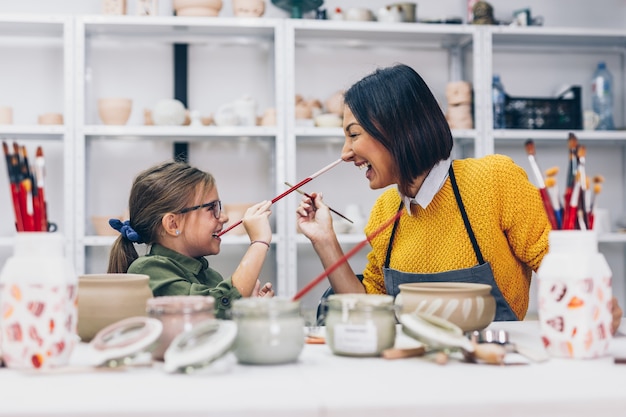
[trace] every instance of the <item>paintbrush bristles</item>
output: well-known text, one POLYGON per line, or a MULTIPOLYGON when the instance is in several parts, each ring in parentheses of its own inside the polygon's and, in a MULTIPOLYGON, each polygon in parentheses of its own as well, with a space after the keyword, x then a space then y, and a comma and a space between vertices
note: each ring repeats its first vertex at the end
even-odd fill
POLYGON ((555 166, 555 167, 548 168, 545 172, 546 177, 550 177, 558 175, 559 171, 559 167, 555 166))
POLYGON ((535 154, 535 147, 534 143, 532 139, 528 139, 525 143, 525 148, 528 155, 530 155, 534 156, 535 154))

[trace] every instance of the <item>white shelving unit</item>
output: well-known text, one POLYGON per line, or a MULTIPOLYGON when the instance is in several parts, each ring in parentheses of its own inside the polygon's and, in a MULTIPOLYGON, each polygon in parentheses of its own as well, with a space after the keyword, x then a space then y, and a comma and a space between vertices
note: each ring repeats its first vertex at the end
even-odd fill
MULTIPOLYGON (((73 165, 65 162, 74 160, 74 144, 73 59, 73 19, 65 16, 37 16, 16 14, 12 15, 0 15, 0 53, 3 62, 0 80, 0 105, 13 106, 13 124, 0 126, 0 137, 9 144, 15 142, 26 147, 30 161, 34 160, 36 146, 43 145, 46 162, 46 192, 48 219, 56 224, 66 240, 66 251, 71 257, 74 249, 74 225, 73 221, 74 197, 74 180, 73 165), (65 125, 38 125, 36 115, 50 112, 63 113, 65 125), (27 105, 13 103, 24 103, 24 99, 29 100, 27 105)), ((5 221, 0 226, 0 257, 5 259, 13 253, 13 239, 15 229, 8 175, 6 165, 0 172, 0 203, 5 221)))
MULTIPOLYGON (((76 255, 78 271, 94 272, 93 262, 99 262, 97 272, 106 269, 106 260, 113 237, 93 236, 89 217, 108 204, 109 215, 121 214, 126 205, 132 180, 139 170, 171 157, 174 142, 188 142, 190 163, 207 170, 215 175, 222 202, 258 201, 281 190, 284 180, 284 131, 279 127, 144 126, 140 110, 152 108, 158 99, 173 97, 172 50, 175 44, 188 44, 188 108, 203 110, 205 114, 214 113, 220 103, 234 100, 247 93, 261 105, 278 109, 278 126, 284 123, 283 85, 275 81, 282 79, 283 45, 282 24, 281 20, 263 19, 252 20, 164 17, 153 18, 86 16, 77 19, 75 45, 77 67, 76 96, 77 108, 85 111, 77 116, 76 169, 77 185, 76 230, 76 255), (97 99, 113 92, 133 98, 133 112, 127 126, 100 126, 96 108, 97 99), (126 172, 125 184, 112 184, 108 178, 101 178, 103 158, 106 165, 126 172), (225 176, 236 176, 241 183, 239 190, 219 187, 225 176), (121 54, 124 68, 116 69, 105 65, 111 54, 121 54), (233 94, 220 96, 210 94, 220 83, 232 85, 233 94), (154 91, 145 95, 146 82, 153 83, 154 91), (228 65, 241 68, 228 72, 220 72, 228 65), (165 70, 153 77, 154 67, 165 70), (108 192, 100 192, 100 187, 108 188, 108 192), (114 74, 104 73, 103 66, 114 74)), ((273 251, 267 262, 265 274, 272 277, 276 287, 285 287, 285 239, 284 206, 275 205, 273 251)), ((249 242, 241 236, 225 235, 221 252, 234 252, 233 256, 221 256, 216 259, 230 259, 235 265, 249 242)), ((223 269, 224 274, 234 271, 234 266, 228 265, 223 269)))
MULTIPOLYGON (((459 79, 471 82, 474 90, 474 130, 454 130, 455 157, 476 157, 495 152, 509 154, 530 173, 523 143, 530 137, 537 143, 539 163, 544 169, 558 164, 565 171, 567 130, 492 130, 491 76, 499 72, 509 95, 540 98, 563 84, 583 86, 583 108, 590 108, 586 82, 598 60, 605 60, 616 79, 616 125, 625 126, 626 93, 626 31, 578 28, 516 27, 328 21, 265 18, 261 19, 106 16, 45 17, 0 15, 0 50, 11 56, 13 44, 50 50, 58 67, 52 81, 42 75, 42 83, 62 84, 59 96, 48 100, 62 102, 65 126, 39 126, 16 117, 15 125, 0 126, 0 136, 12 140, 56 143, 59 169, 50 170, 51 182, 58 184, 50 212, 68 241, 68 247, 78 272, 103 272, 113 237, 95 236, 89 220, 94 215, 123 215, 132 180, 139 170, 172 156, 173 143, 189 143, 190 162, 215 174, 222 201, 236 203, 270 198, 285 190, 284 181, 295 183, 339 157, 344 140, 342 128, 316 128, 295 122, 295 95, 322 100, 347 87, 377 67, 403 62, 415 67, 426 80, 445 109, 445 84, 459 79), (143 125, 143 110, 152 108, 158 99, 173 97, 173 44, 189 44, 188 107, 204 114, 214 113, 219 105, 249 95, 258 101, 260 114, 266 106, 277 108, 277 127, 168 127, 143 125), (121 96, 133 98, 133 112, 126 126, 101 126, 96 107, 98 97, 121 96)), ((274 205, 272 219, 275 234, 264 277, 274 282, 280 296, 290 296, 322 270, 306 239, 296 231, 295 209, 300 197, 295 193, 274 205)), ((608 179, 599 203, 616 217, 626 212, 626 132, 574 131, 580 141, 588 147, 589 174, 602 174, 608 179)), ((342 212, 348 204, 358 203, 365 217, 380 190, 372 191, 357 169, 346 163, 303 187, 307 191, 323 191, 328 204, 342 212)), ((601 250, 606 251, 616 279, 616 293, 624 305, 625 234, 609 233, 600 235, 601 250)), ((210 262, 225 274, 237 263, 247 242, 246 237, 225 235, 221 254, 210 262)), ((11 250, 12 224, 2 226, 0 248, 7 257, 11 250)), ((0 201, 9 219, 10 198, 6 180, 0 180, 0 201)), ((360 233, 340 236, 346 250, 365 238, 360 233)), ((309 294, 303 302, 313 307, 323 286, 309 294)), ((366 249, 352 260, 355 271, 365 262, 366 249)), ((4 67, 0 72, 14 79, 18 75, 4 67)), ((10 82, 0 80, 0 90, 4 91, 10 82)), ((28 92, 27 85, 8 94, 28 92)))

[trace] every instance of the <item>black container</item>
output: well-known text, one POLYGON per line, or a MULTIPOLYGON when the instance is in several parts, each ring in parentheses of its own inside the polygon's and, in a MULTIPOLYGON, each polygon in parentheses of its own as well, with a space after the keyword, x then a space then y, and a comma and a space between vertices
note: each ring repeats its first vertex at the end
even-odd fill
POLYGON ((581 98, 581 86, 573 86, 555 98, 539 98, 517 97, 506 96, 505 103, 505 123, 507 129, 555 129, 578 130, 583 128, 581 98))

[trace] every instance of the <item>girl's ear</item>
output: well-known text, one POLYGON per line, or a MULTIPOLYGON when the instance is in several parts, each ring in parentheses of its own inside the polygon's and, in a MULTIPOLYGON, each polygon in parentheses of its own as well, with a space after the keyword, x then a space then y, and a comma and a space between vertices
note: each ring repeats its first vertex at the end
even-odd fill
POLYGON ((180 230, 180 223, 177 215, 173 213, 166 213, 162 219, 162 225, 164 230, 167 235, 176 236, 177 234, 177 230, 180 230))

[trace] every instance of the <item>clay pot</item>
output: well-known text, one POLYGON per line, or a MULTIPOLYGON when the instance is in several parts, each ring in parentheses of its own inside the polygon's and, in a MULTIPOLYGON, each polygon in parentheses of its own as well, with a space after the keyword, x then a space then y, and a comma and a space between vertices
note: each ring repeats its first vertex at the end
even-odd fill
POLYGON ((335 114, 343 117, 343 113, 344 101, 343 96, 344 92, 342 91, 337 91, 331 96, 326 100, 324 104, 327 112, 335 114))
POLYGON ((98 109, 99 117, 105 125, 124 125, 127 123, 131 113, 132 107, 132 100, 128 98, 102 98, 98 100, 98 109))
POLYGON ((176 16, 207 16, 214 17, 218 15, 223 5, 222 0, 173 0, 173 7, 176 13, 176 16))
POLYGON ((115 236, 119 235, 119 232, 112 228, 109 224, 109 219, 116 218, 123 221, 122 216, 92 216, 91 218, 92 224, 94 228, 95 234, 101 236, 115 236))
POLYGON ((141 274, 87 274, 79 276, 78 287, 78 315, 77 332, 83 342, 88 342, 101 330, 109 325, 126 318, 138 316, 147 316, 146 309, 147 300, 153 297, 149 284, 149 276, 141 274))
POLYGON ((484 329, 492 322, 495 316, 496 303, 494 297, 490 294, 491 286, 485 284, 454 282, 425 282, 421 283, 408 283, 399 285, 400 292, 397 296, 395 302, 400 308, 400 314, 416 312, 437 316, 449 321, 461 328, 465 332, 484 329))
POLYGON ((265 10, 265 0, 233 0, 233 12, 236 17, 260 17, 264 14, 265 10))

